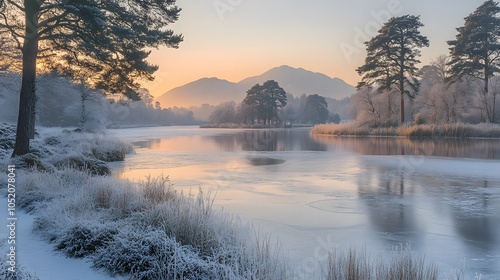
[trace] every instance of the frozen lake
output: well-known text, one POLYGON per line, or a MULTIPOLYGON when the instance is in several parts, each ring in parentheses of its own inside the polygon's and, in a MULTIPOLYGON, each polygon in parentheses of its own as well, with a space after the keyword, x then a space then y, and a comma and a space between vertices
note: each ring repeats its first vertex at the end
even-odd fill
POLYGON ((452 140, 438 139, 413 141, 408 139, 382 138, 346 138, 309 136, 309 129, 243 130, 201 129, 194 127, 168 127, 164 128, 139 128, 114 130, 109 133, 134 142, 137 153, 128 157, 126 162, 115 165, 115 176, 135 180, 149 176, 168 175, 175 186, 188 192, 199 188, 216 194, 216 204, 239 216, 245 221, 252 221, 260 233, 270 236, 271 240, 279 239, 282 251, 296 269, 299 278, 311 279, 311 271, 319 271, 319 264, 326 259, 326 250, 335 247, 342 250, 365 247, 373 255, 388 254, 397 247, 410 245, 412 250, 426 255, 426 259, 435 262, 443 273, 449 274, 464 265, 469 276, 482 275, 481 279, 500 279, 500 140, 452 140))

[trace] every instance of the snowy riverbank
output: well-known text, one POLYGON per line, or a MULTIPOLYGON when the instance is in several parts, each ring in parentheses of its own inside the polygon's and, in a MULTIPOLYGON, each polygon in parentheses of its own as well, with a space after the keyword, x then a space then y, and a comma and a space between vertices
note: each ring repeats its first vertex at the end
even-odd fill
MULTIPOLYGON (((33 143, 34 153, 13 161, 8 160, 9 148, 3 153, 2 168, 6 169, 9 164, 16 165, 16 179, 15 183, 17 228, 16 233, 16 262, 17 274, 2 272, 6 278, 31 279, 104 279, 118 275, 139 279, 287 279, 287 270, 281 258, 275 256, 269 242, 260 239, 249 226, 243 224, 233 215, 212 208, 212 197, 201 193, 196 196, 179 192, 172 188, 168 178, 152 178, 138 184, 105 176, 108 172, 93 172, 107 166, 103 160, 124 160, 115 156, 132 151, 127 143, 102 135, 93 135, 71 132, 58 133, 53 130, 44 131, 33 143)), ((2 132, 9 140, 14 131, 12 126, 2 125, 2 132)), ((2 204, 7 201, 7 190, 2 187, 2 204)), ((6 241, 10 232, 1 231, 0 239, 6 241)), ((3 210, 1 218, 7 219, 7 213, 3 210)), ((6 185, 6 176, 2 181, 2 185, 6 185)), ((13 143, 5 141, 7 147, 13 143)))

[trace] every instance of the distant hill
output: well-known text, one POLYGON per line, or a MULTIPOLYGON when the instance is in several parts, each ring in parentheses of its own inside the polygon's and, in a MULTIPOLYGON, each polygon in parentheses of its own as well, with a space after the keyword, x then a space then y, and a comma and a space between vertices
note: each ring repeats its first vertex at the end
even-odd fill
POLYGON ((173 89, 159 97, 155 100, 160 102, 163 108, 176 106, 179 107, 183 107, 198 106, 202 104, 206 104, 217 105, 223 102, 230 101, 244 100, 245 95, 245 91, 242 91, 238 84, 216 78, 204 78, 173 89))
POLYGON ((240 102, 246 97, 246 91, 256 84, 261 84, 268 80, 274 80, 278 82, 282 88, 295 96, 299 96, 303 94, 318 94, 326 97, 339 99, 347 97, 351 95, 355 92, 355 88, 338 78, 332 78, 320 73, 313 72, 300 68, 295 68, 288 66, 281 66, 272 69, 258 76, 247 78, 238 83, 234 83, 216 78, 204 78, 173 89, 157 98, 163 107, 171 107, 175 106, 182 107, 198 106, 202 104, 206 104, 217 105, 223 102, 231 101, 240 102))

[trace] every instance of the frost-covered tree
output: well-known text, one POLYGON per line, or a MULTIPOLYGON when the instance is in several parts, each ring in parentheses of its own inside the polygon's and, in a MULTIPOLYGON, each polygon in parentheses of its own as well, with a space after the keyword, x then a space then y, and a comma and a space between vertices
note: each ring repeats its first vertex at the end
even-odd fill
POLYGON ((209 117, 209 121, 213 124, 219 124, 238 123, 239 121, 237 116, 236 107, 236 103, 234 102, 226 102, 217 106, 214 111, 209 117))
POLYGON ((358 68, 357 71, 362 76, 362 81, 357 88, 376 85, 380 91, 385 91, 394 89, 398 90, 401 96, 400 117, 401 124, 405 121, 404 100, 406 94, 411 97, 409 87, 414 91, 418 91, 419 83, 416 79, 418 70, 415 66, 420 62, 418 59, 421 53, 419 49, 430 45, 427 38, 421 34, 419 29, 424 26, 420 21, 420 16, 405 15, 400 17, 394 17, 384 24, 376 36, 366 43, 367 47, 367 56, 364 65, 358 68))
POLYGON ((470 93, 474 91, 476 86, 470 76, 465 76, 459 81, 451 85, 446 82, 448 78, 448 64, 449 58, 446 56, 440 56, 429 65, 424 66, 421 71, 421 89, 419 94, 416 98, 416 104, 418 111, 418 119, 420 123, 424 122, 431 123, 442 123, 464 121, 468 114, 476 110, 473 97, 470 93))
POLYGON ((487 121, 491 122, 495 122, 495 108, 497 95, 496 91, 490 91, 490 80, 495 74, 500 72, 500 8, 497 1, 487 0, 471 14, 465 18, 465 23, 463 27, 457 28, 458 33, 455 40, 448 41, 451 53, 451 60, 449 64, 451 65, 449 81, 453 82, 458 81, 465 75, 476 77, 484 82, 484 89, 481 97, 484 105, 484 109, 487 121))
POLYGON ((178 19, 180 10, 175 4, 176 0, 132 0, 128 1, 112 0, 103 1, 87 0, 1 0, 0 4, 0 31, 8 32, 11 40, 22 53, 22 78, 16 142, 13 156, 28 154, 30 140, 34 135, 35 113, 36 97, 35 99, 37 68, 53 68, 69 76, 77 76, 80 68, 88 69, 94 73, 92 80, 87 85, 114 93, 121 93, 133 99, 139 99, 136 91, 139 87, 138 79, 153 79, 153 74, 158 67, 147 62, 150 53, 149 49, 161 46, 177 47, 183 36, 174 34, 167 26, 178 19))

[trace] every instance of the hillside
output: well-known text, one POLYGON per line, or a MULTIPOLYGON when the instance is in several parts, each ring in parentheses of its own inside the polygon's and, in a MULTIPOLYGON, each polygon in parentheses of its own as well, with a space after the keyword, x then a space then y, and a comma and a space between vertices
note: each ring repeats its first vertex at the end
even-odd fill
POLYGON ((160 102, 163 108, 178 106, 176 107, 183 107, 198 106, 202 104, 206 104, 217 105, 225 101, 238 100, 242 100, 245 95, 238 84, 216 78, 204 78, 173 89, 156 99, 156 100, 160 102))

